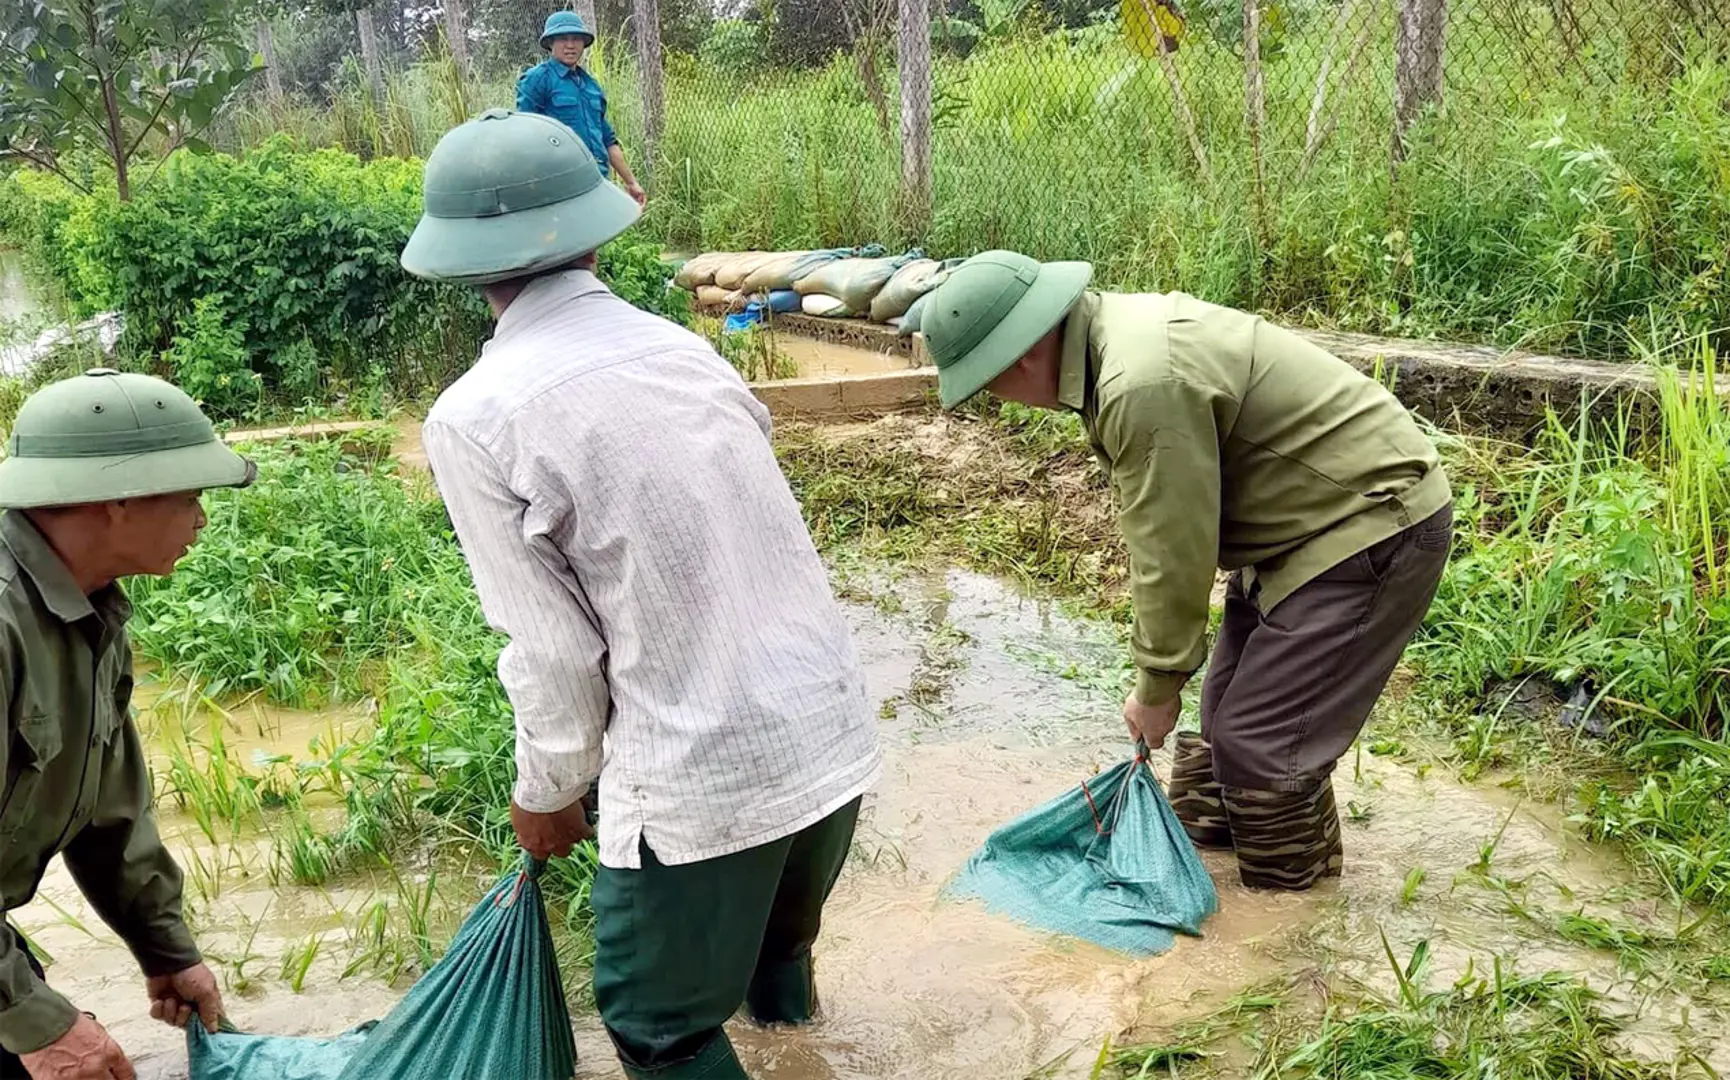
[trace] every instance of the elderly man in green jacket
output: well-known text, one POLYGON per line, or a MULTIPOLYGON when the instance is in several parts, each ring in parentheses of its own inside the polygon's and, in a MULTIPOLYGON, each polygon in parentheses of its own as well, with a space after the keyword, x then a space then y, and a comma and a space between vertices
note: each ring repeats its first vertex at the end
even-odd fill
MULTIPOLYGON (((0 749, 0 903, 7 914, 33 899, 51 859, 60 854, 90 904, 132 951, 145 977, 152 1016, 183 1027, 195 1012, 212 1032, 223 1011, 221 994, 182 917, 182 874, 156 831, 146 757, 130 713, 132 663, 126 627, 131 608, 117 580, 131 574, 168 574, 205 525, 199 499, 202 489, 250 483, 253 466, 221 443, 197 405, 175 386, 148 376, 98 369, 45 387, 26 401, 18 413, 0 470, 0 698, 8 730, 0 749)), ((134 1073, 125 1055, 99 1023, 49 987, 22 934, 8 924, 0 934, 0 1077, 51 1080, 130 1080, 134 1073)))
POLYGON ((1088 263, 1040 264, 1018 253, 982 253, 956 269, 925 303, 920 327, 939 373, 941 402, 951 409, 983 390, 1026 405, 1077 412, 1116 492, 1130 563, 1137 683, 1123 710, 1131 734, 1159 747, 1176 726, 1183 690, 1203 661, 1215 567, 1231 571, 1221 626, 1201 695, 1201 733, 1178 735, 1171 782, 1172 804, 1198 845, 1235 849, 1241 878, 1250 887, 1304 889, 1341 871, 1342 849, 1330 772, 1358 734, 1433 598, 1452 542, 1451 492, 1432 444, 1389 391, 1320 348, 1253 315, 1176 294, 1121 295, 1088 291, 1088 263))

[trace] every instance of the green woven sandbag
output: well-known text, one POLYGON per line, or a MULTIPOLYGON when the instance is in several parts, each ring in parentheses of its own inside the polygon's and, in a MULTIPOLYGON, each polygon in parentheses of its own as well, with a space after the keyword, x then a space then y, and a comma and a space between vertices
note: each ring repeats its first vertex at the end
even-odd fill
POLYGON ((946 889, 950 897, 982 899, 990 910, 1044 931, 1080 938, 1122 952, 1150 956, 1170 949, 1176 933, 1199 935, 1203 921, 1217 910, 1217 891, 1152 772, 1144 745, 1132 761, 1123 763, 997 829, 946 889))
POLYGON ((571 1080, 575 1071, 575 1049, 567 1004, 539 884, 542 864, 525 859, 524 867, 505 876, 468 916, 446 954, 384 1019, 330 1039, 278 1037, 224 1031, 210 1036, 194 1019, 188 1027, 189 1080, 494 1080, 571 1080))

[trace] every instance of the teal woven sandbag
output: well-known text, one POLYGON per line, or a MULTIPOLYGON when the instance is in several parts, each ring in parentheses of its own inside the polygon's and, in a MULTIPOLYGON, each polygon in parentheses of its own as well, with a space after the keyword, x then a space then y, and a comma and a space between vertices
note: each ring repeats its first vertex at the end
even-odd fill
POLYGON ((569 1015, 539 883, 542 864, 527 860, 522 868, 503 877, 470 913, 445 954, 383 1020, 332 1039, 277 1037, 231 1033, 205 1034, 195 1020, 188 1028, 190 1080, 571 1080, 576 1056, 569 1015))
POLYGON ((1217 892, 1143 754, 996 829, 948 887, 952 897, 983 899, 988 909, 1039 929, 1084 939, 1118 951, 1141 955, 1159 954, 1172 946, 1175 933, 1199 935, 1202 922, 1217 910, 1217 892))
POLYGON ((328 1039, 256 1036, 227 1030, 208 1035, 195 1016, 188 1026, 189 1076, 194 1080, 251 1080, 256 1077, 277 1080, 334 1080, 367 1038, 375 1022, 328 1039))

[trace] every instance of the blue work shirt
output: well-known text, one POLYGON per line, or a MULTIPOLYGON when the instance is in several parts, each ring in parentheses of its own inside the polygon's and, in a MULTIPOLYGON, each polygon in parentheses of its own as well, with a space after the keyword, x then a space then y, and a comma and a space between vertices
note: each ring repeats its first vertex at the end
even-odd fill
POLYGON ((571 68, 550 57, 522 74, 517 87, 517 110, 545 115, 558 120, 572 129, 591 151, 603 177, 609 176, 608 148, 619 142, 606 116, 607 103, 605 93, 596 79, 582 67, 571 68))

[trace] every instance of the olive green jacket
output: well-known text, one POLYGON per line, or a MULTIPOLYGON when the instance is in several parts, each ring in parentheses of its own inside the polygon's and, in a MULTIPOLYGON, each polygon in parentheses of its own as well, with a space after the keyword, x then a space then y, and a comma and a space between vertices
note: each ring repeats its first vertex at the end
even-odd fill
POLYGON ((1062 403, 1078 411, 1119 499, 1120 526, 1129 548, 1138 699, 1147 705, 1169 702, 1203 661, 1211 590, 1217 568, 1244 571, 1245 589, 1266 613, 1317 574, 1443 509, 1452 498, 1436 449, 1407 411, 1385 388, 1314 344, 1250 314, 1209 304, 1182 294, 1088 294, 1069 315, 1063 334, 1059 392, 1062 403))
MULTIPOLYGON (((32 900, 52 856, 60 853, 83 893, 104 921, 128 944, 146 975, 174 974, 201 959, 182 917, 182 874, 159 837, 153 817, 149 768, 129 709, 133 682, 125 624, 131 607, 117 585, 86 597, 42 535, 20 510, 0 514, 0 696, 9 730, 0 751, 5 791, 0 807, 0 905, 7 913, 32 900)), ((14 1053, 30 1053, 59 1038, 77 1017, 75 1007, 36 978, 10 932, 0 933, 0 1044, 14 1053)))

